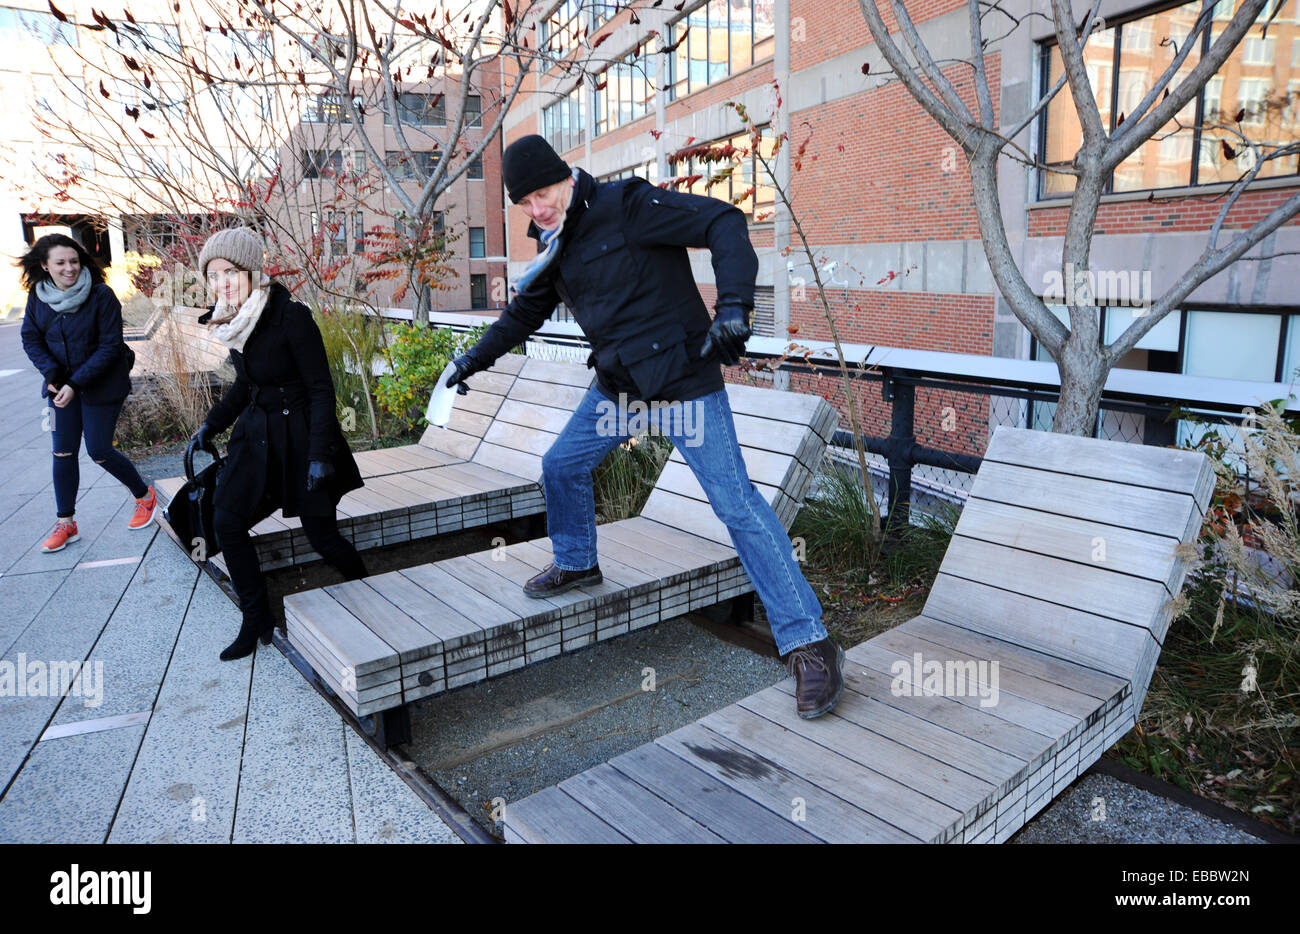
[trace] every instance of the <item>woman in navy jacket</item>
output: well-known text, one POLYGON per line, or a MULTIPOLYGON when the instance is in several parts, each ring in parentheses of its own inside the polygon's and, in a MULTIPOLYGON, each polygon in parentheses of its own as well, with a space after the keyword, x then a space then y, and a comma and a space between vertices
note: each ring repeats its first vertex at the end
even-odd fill
POLYGON ((42 376, 42 397, 48 399, 47 423, 53 437, 53 476, 57 516, 53 532, 41 547, 44 553, 58 552, 79 538, 74 512, 79 483, 78 455, 83 433, 89 456, 128 488, 137 502, 127 527, 142 530, 152 521, 156 502, 154 487, 146 484, 130 460, 112 446, 118 415, 131 389, 127 351, 123 341, 121 306, 97 263, 78 242, 60 233, 41 237, 19 261, 24 285, 30 292, 20 333, 25 352, 42 376))

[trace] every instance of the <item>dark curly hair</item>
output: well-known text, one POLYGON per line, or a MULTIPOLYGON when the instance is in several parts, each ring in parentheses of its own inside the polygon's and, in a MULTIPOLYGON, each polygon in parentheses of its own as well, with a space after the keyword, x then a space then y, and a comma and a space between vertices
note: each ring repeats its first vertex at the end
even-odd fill
POLYGON ((55 233, 43 236, 36 241, 28 251, 19 258, 16 264, 21 270, 21 281, 24 288, 31 292, 39 282, 51 281, 51 277, 43 267, 52 248, 62 246, 72 248, 77 252, 81 266, 89 270, 93 285, 104 281, 103 265, 74 239, 64 234, 55 233))

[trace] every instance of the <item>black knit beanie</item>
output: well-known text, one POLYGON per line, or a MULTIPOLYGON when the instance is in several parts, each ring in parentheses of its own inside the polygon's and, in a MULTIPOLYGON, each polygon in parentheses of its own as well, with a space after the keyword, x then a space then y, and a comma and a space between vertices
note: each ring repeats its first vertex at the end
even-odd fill
POLYGON ((505 148, 502 158, 503 178, 512 203, 518 203, 521 198, 543 187, 571 178, 571 170, 544 138, 538 135, 528 135, 515 141, 505 148))

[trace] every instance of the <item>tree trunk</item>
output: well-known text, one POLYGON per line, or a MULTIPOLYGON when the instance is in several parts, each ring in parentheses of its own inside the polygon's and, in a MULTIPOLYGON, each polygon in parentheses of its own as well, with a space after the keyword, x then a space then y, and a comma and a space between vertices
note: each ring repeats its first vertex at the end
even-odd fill
POLYGON ((1109 369, 1104 363, 1101 350, 1093 340, 1081 339, 1079 333, 1072 333, 1063 347, 1057 362, 1061 380, 1060 393, 1053 424, 1053 432, 1090 437, 1094 435, 1098 420, 1100 399, 1109 369))

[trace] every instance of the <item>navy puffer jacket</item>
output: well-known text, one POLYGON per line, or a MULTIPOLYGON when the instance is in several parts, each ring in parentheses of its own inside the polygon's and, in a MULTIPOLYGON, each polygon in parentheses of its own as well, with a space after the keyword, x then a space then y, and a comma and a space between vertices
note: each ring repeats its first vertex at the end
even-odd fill
POLYGON ((30 292, 21 329, 22 344, 27 355, 42 376, 42 398, 48 395, 48 384, 70 385, 85 402, 94 405, 110 404, 122 401, 130 394, 131 385, 127 369, 123 363, 123 327, 120 301, 106 283, 96 283, 83 304, 76 311, 60 314, 38 298, 35 289, 30 292))

